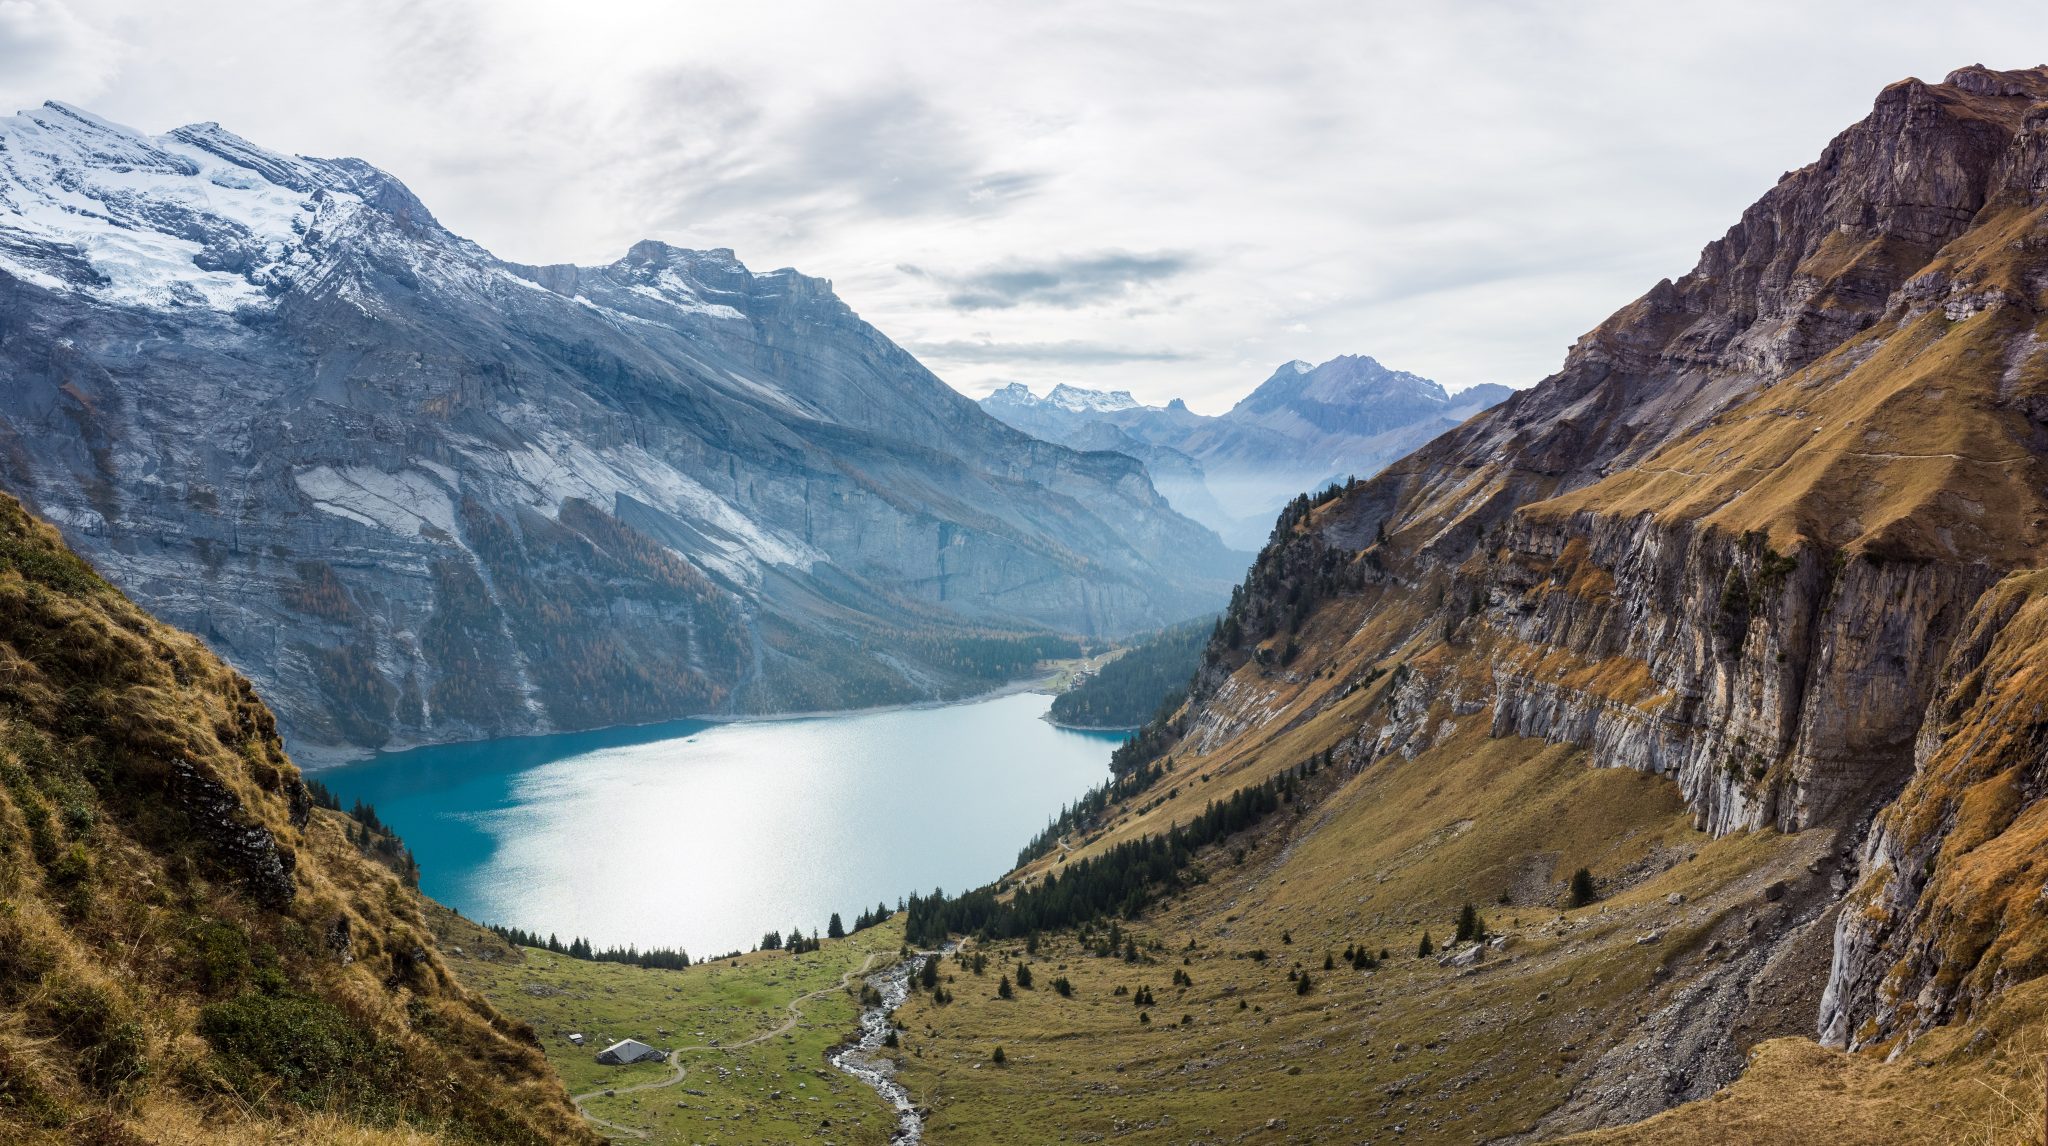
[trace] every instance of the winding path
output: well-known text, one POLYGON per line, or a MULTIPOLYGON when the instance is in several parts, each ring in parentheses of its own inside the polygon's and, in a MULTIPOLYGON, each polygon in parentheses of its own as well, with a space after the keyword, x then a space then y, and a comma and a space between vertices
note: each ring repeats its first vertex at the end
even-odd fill
POLYGON ((779 1026, 735 1043, 698 1045, 674 1048, 666 1058, 675 1073, 662 1080, 621 1087, 604 1087, 572 1097, 572 1102, 579 1113, 593 1124, 609 1131, 638 1139, 651 1138, 651 1131, 610 1122, 591 1114, 585 1107, 586 1101, 602 1097, 613 1097, 674 1086, 682 1082, 688 1072, 680 1057, 685 1052, 717 1050, 731 1051, 759 1044, 791 1030, 801 1016, 800 1007, 805 1002, 845 990, 856 977, 865 975, 877 960, 879 954, 870 952, 859 968, 844 973, 836 986, 819 989, 794 998, 786 1006, 786 1018, 779 1026))

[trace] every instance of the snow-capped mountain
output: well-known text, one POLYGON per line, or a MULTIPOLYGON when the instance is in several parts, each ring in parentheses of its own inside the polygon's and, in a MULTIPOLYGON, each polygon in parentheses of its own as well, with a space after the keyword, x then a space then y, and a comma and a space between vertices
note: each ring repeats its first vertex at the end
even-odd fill
POLYGON ((1102 392, 1059 384, 1050 393, 1047 400, 1057 408, 1077 413, 1108 413, 1136 409, 1141 406, 1128 391, 1102 392))
POLYGON ((1364 477, 1512 393, 1509 387, 1486 383, 1452 395, 1431 379, 1387 368, 1368 356, 1341 356, 1316 366, 1298 359, 1284 364, 1228 412, 1215 418, 1192 413, 1179 398, 1162 407, 1139 404, 1127 391, 1104 392, 1059 385, 1043 399, 1018 382, 1002 387, 980 401, 984 409, 1012 425, 1045 440, 1085 450, 1112 450, 1143 461, 1161 493, 1180 511, 1213 528, 1234 546, 1254 550, 1263 544, 1280 507, 1297 494, 1352 477, 1364 477))
POLYGON ((56 103, 0 121, 0 478, 58 525, 112 580, 168 621, 200 633, 263 688, 303 752, 654 719, 708 710, 814 708, 952 694, 1030 654, 1029 632, 1109 633, 1168 622, 1212 606, 1238 569, 1214 535, 1170 510, 1134 460, 1043 444, 986 416, 850 310, 825 282, 788 270, 753 273, 729 251, 689 251, 645 241, 608 266, 518 266, 450 232, 398 181, 361 161, 282 156, 205 123, 151 137, 56 103))

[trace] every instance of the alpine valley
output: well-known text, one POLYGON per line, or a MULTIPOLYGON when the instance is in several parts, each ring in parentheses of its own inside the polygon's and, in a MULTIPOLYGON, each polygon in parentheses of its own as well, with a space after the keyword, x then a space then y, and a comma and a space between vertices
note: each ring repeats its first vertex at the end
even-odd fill
MULTIPOLYGON (((1361 357, 1289 364, 1218 418, 1079 387, 963 398, 852 313, 821 280, 647 241, 608 267, 516 266, 449 232, 399 183, 364 163, 269 153, 209 123, 149 137, 56 103, 0 123, 0 479, 20 500, 0 496, 0 1141, 55 1143, 992 1143, 2013 1144, 2041 1142, 2048 997, 2048 66, 1888 85, 1866 115, 1762 194, 1680 279, 1660 281, 1577 340, 1556 372, 1526 390, 1444 388, 1361 357), (1051 667, 1078 684, 1049 709, 1056 720, 1139 727, 999 876, 970 889, 877 888, 848 915, 711 957, 471 920, 420 895, 418 859, 378 813, 292 764, 429 741, 965 696, 1051 667)), ((720 880, 717 862, 680 863, 653 784, 527 784, 521 800, 578 800, 585 825, 550 858, 626 888, 720 880), (634 832, 613 832, 604 800, 637 801, 634 832)), ((764 768, 722 773, 707 812, 759 795, 764 768)), ((861 823, 881 847, 931 846, 882 811, 861 823)), ((822 864, 803 831, 744 843, 822 864)), ((883 784, 882 798, 936 801, 936 781, 883 784)))

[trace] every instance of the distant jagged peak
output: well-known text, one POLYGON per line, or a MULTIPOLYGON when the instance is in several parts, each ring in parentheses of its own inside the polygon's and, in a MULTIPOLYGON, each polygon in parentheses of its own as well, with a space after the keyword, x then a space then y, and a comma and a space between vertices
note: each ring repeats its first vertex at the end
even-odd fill
POLYGON ((1060 408, 1075 412, 1109 412, 1139 408, 1140 404, 1129 391, 1103 391, 1087 389, 1058 383, 1048 395, 1047 401, 1060 408))
POLYGON ((1140 403, 1128 390, 1106 391, 1083 388, 1062 383, 1056 385, 1042 398, 1035 395, 1025 383, 1012 382, 996 389, 984 401, 995 405, 1021 409, 1054 409, 1075 414, 1101 414, 1153 408, 1140 403))
POLYGON ((1038 401, 1026 384, 1019 382, 1011 382, 992 391, 983 401, 1001 405, 1020 406, 1035 405, 1038 401))
POLYGON ((1436 404, 1448 408, 1452 401, 1440 383, 1406 371, 1391 370, 1368 355, 1340 355, 1315 366, 1298 359, 1281 364, 1270 377, 1235 406, 1231 414, 1257 415, 1307 402, 1322 406, 1354 407, 1388 405, 1436 404))

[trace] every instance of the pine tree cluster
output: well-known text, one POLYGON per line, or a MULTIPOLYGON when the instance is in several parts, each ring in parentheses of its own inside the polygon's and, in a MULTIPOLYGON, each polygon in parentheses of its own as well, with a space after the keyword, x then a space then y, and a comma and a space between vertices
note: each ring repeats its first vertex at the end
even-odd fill
POLYGON ((1175 825, 1165 833, 1119 844, 1101 855, 1076 861, 1061 871, 1048 873, 1040 883, 1018 889, 1008 901, 999 900, 993 887, 986 887, 949 899, 942 890, 907 899, 907 939, 918 946, 937 946, 950 934, 966 934, 988 939, 1020 938, 1035 930, 1062 930, 1109 914, 1135 919, 1163 886, 1176 883, 1199 849, 1250 827, 1282 806, 1300 798, 1303 782, 1322 771, 1322 757, 1316 756, 1265 781, 1241 789, 1218 801, 1211 801, 1189 825, 1175 825))

